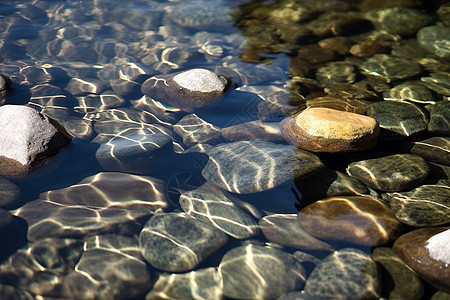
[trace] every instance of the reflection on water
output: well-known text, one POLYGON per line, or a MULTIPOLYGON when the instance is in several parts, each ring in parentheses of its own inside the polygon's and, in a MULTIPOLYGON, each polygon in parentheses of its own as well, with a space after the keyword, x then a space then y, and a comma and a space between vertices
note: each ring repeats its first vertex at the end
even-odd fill
MULTIPOLYGON (((167 0, 21 1, 5 0, 0 2, 0 75, 0 104, 27 105, 62 123, 75 138, 49 162, 20 178, 0 178, 0 259, 0 298, 11 299, 42 297, 81 299, 246 299, 388 298, 421 299, 450 293, 448 263, 433 260, 426 267, 405 265, 403 249, 418 247, 414 229, 421 227, 429 234, 447 229, 450 222, 449 184, 450 88, 450 6, 445 1, 249 0, 167 0), (312 106, 372 116, 381 128, 376 148, 356 153, 315 154, 287 144, 279 122, 312 106), (202 98, 184 86, 177 73, 198 68, 205 69, 222 84, 223 90, 209 98, 202 98), (405 152, 420 156, 405 165, 405 152), (394 240, 407 231, 408 235, 399 246, 394 240), (434 269, 441 269, 443 277, 436 281, 434 269), (363 175, 351 172, 350 167, 364 169, 363 175)), ((421 260, 428 261, 427 251, 417 248, 421 260)))

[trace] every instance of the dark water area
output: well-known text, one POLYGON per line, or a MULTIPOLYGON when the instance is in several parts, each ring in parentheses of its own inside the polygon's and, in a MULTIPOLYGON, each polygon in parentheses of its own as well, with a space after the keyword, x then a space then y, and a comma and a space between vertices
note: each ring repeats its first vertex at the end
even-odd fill
MULTIPOLYGON (((231 0, 185 0, 0 1, 0 74, 12 80, 12 86, 3 92, 0 79, 0 106, 13 105, 28 106, 60 123, 72 136, 72 141, 40 165, 19 176, 3 174, 0 179, 0 299, 450 299, 450 201, 450 5, 447 1, 295 0, 265 1, 231 0), (291 143, 286 121, 297 117, 315 109, 329 109, 343 123, 348 113, 373 119, 378 132, 354 151, 339 150, 343 138, 332 137, 331 150, 311 150, 326 139, 314 137, 317 127, 301 134, 311 134, 307 141, 291 143), (197 98, 175 78, 194 69, 202 69, 202 75, 227 80, 215 104, 197 107, 197 98)), ((364 118, 349 125, 359 126, 364 118)), ((211 100, 204 95, 201 104, 211 100)), ((319 127, 329 122, 326 116, 319 127)))

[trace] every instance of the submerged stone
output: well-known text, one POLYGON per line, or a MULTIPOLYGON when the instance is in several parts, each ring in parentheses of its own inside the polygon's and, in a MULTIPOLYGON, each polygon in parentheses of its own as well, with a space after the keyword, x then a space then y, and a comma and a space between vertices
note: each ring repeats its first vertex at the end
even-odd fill
POLYGON ((73 271, 64 278, 62 294, 64 298, 83 299, 121 299, 142 297, 149 288, 151 280, 151 274, 144 259, 140 254, 139 250, 138 241, 134 238, 115 234, 113 235, 104 235, 90 237, 85 243, 82 254, 73 271))
POLYGON ((217 187, 211 184, 205 184, 197 189, 185 192, 180 195, 180 204, 184 212, 198 219, 211 224, 225 233, 237 239, 247 239, 259 233, 259 229, 258 225, 251 216, 238 207, 234 202, 234 197, 223 191, 217 187))
POLYGON ((209 150, 209 159, 206 165, 202 171, 202 175, 210 182, 226 190, 234 193, 243 194, 253 193, 268 190, 287 183, 291 182, 295 179, 304 178, 314 173, 323 168, 323 164, 318 157, 311 153, 297 149, 293 146, 283 145, 260 141, 241 141, 226 144, 222 144, 209 150))
POLYGON ((308 108, 295 117, 284 119, 281 124, 282 132, 288 142, 303 149, 314 152, 348 152, 366 150, 376 145, 379 128, 377 121, 373 118, 348 112, 325 108, 308 108))
POLYGON ((450 293, 450 258, 448 254, 450 253, 450 237, 449 239, 450 228, 446 227, 435 227, 431 228, 424 228, 415 230, 407 233, 399 237, 394 244, 393 249, 403 261, 429 283, 440 290, 450 293))
POLYGON ((377 102, 370 105, 367 110, 367 115, 377 120, 381 128, 380 138, 401 138, 408 137, 424 133, 427 129, 429 118, 428 112, 417 105, 408 102, 392 101, 380 101, 382 102, 377 102))
POLYGON ((381 191, 390 192, 400 191, 410 189, 420 184, 427 176, 429 172, 429 167, 422 157, 411 154, 396 154, 383 157, 359 161, 349 164, 346 170, 348 175, 360 181, 370 187, 381 191))
POLYGON ((360 250, 351 248, 345 248, 332 253, 324 259, 318 265, 311 273, 306 282, 304 291, 306 295, 316 299, 331 299, 335 298, 344 299, 378 299, 381 294, 381 284, 376 263, 366 254, 360 250))
POLYGON ((162 213, 160 214, 155 214, 145 225, 139 236, 140 251, 145 258, 152 266, 161 270, 172 272, 182 272, 192 270, 208 256, 227 242, 227 236, 222 231, 208 224, 183 213, 162 213))
POLYGON ((420 141, 414 142, 414 144, 410 150, 411 153, 420 156, 429 161, 435 162, 450 166, 450 137, 433 137, 420 141))
POLYGON ((363 64, 361 66, 362 72, 368 76, 379 78, 388 83, 398 80, 407 79, 419 74, 422 70, 419 64, 407 59, 395 57, 384 54, 377 54, 369 59, 363 64))
POLYGON ((421 300, 424 294, 424 286, 420 278, 417 274, 408 267, 395 253, 391 248, 385 247, 379 247, 374 249, 372 255, 372 259, 383 266, 392 279, 392 281, 385 277, 384 276, 382 281, 383 285, 383 289, 388 291, 389 299, 402 299, 421 300))
POLYGON ((220 300, 223 296, 223 286, 221 274, 218 272, 217 268, 207 268, 205 269, 201 269, 187 273, 177 274, 164 274, 159 277, 152 289, 146 296, 146 300, 173 299, 197 299, 220 300))
POLYGON ((433 105, 430 111, 430 121, 428 124, 428 131, 435 135, 439 135, 450 136, 450 101, 439 101, 433 105))
POLYGON ((199 117, 195 114, 189 114, 184 117, 177 123, 173 127, 174 132, 183 138, 183 143, 188 147, 190 147, 200 143, 209 143, 214 142, 219 140, 221 132, 219 127, 209 123, 199 117))
POLYGON ((450 187, 447 185, 437 185, 422 185, 410 191, 401 193, 389 193, 390 205, 399 220, 406 224, 417 227, 427 227, 444 225, 450 222, 450 187))
POLYGON ((288 292, 299 289, 303 286, 306 275, 304 268, 292 255, 278 249, 261 246, 251 245, 252 244, 232 249, 225 254, 220 263, 219 267, 219 271, 223 279, 223 292, 226 297, 241 299, 275 299, 288 292))
POLYGON ((333 251, 332 247, 324 242, 317 239, 301 228, 298 223, 296 214, 274 214, 272 215, 266 216, 259 221, 259 225, 265 237, 270 241, 283 246, 291 247, 303 250, 320 250, 333 251))
POLYGON ((29 202, 16 211, 16 215, 26 220, 28 224, 28 239, 32 241, 48 237, 71 237, 114 232, 126 234, 133 234, 141 228, 144 221, 157 209, 164 208, 168 205, 164 192, 165 186, 161 180, 150 177, 111 172, 103 172, 86 178, 79 183, 63 189, 50 191, 40 195, 40 199, 29 202))
POLYGON ((343 196, 341 197, 333 197, 320 200, 303 208, 298 214, 298 221, 301 227, 310 234, 319 239, 343 241, 355 244, 371 246, 377 246, 385 244, 394 240, 400 235, 403 229, 402 225, 388 206, 378 200, 368 196, 343 196))
POLYGON ((450 58, 450 28, 443 26, 427 26, 429 27, 424 27, 417 32, 417 39, 421 46, 431 53, 441 58, 450 58))

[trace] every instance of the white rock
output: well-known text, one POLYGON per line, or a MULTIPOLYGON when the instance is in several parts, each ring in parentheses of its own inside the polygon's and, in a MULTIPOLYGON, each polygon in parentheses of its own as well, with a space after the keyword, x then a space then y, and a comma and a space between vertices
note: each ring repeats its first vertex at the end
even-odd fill
POLYGON ((196 69, 189 70, 178 74, 172 79, 181 87, 189 90, 193 92, 200 92, 204 93, 217 92, 222 92, 226 89, 227 82, 225 78, 219 76, 213 72, 205 69, 196 68, 196 69))
POLYGON ((428 251, 431 258, 441 261, 448 265, 450 262, 450 229, 430 237, 428 240, 425 247, 428 251))
POLYGON ((50 121, 48 117, 29 107, 20 105, 5 105, 0 107, 0 155, 18 162, 23 165, 29 165, 42 155, 47 153, 56 152, 56 149, 63 146, 69 142, 70 138, 66 131, 63 135, 50 121))

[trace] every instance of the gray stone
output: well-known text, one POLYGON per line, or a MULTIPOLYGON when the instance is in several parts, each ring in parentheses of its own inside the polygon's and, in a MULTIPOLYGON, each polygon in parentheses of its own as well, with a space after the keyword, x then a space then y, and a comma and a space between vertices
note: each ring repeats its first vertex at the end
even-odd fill
POLYGON ((10 213, 6 210, 0 208, 0 261, 6 258, 19 248, 26 244, 26 234, 27 228, 25 222, 19 218, 16 217, 10 213))
POLYGON ((430 77, 422 77, 420 78, 424 85, 428 88, 434 91, 440 95, 446 96, 450 96, 450 73, 442 71, 442 64, 438 64, 436 67, 435 73, 430 73, 430 77))
POLYGON ((319 299, 323 298, 328 299, 336 298, 343 299, 378 299, 381 294, 381 282, 378 280, 380 275, 376 264, 369 256, 360 250, 351 248, 346 248, 334 252, 325 258, 311 273, 306 282, 304 290, 306 294, 319 299))
POLYGON ((254 121, 238 124, 221 129, 221 133, 224 138, 231 141, 256 140, 260 140, 272 142, 277 143, 281 143, 285 141, 285 140, 281 133, 280 128, 280 122, 263 122, 258 120, 254 121))
POLYGON ((381 191, 390 192, 400 191, 410 189, 419 185, 427 176, 429 172, 429 167, 424 159, 419 156, 411 154, 397 154, 384 157, 359 161, 349 164, 346 170, 348 175, 360 181, 370 187, 381 191))
POLYGON ((392 88, 387 92, 383 93, 385 100, 401 100, 399 101, 405 100, 421 104, 430 104, 428 103, 435 104, 435 99, 431 92, 422 82, 418 81, 409 81, 401 84, 397 85, 392 88))
POLYGON ((424 287, 420 277, 407 266, 395 253, 391 248, 383 247, 378 247, 373 250, 372 257, 373 260, 382 265, 389 275, 390 276, 383 276, 383 289, 388 292, 389 299, 402 299, 421 300, 424 294, 424 287))
POLYGON ((180 204, 184 212, 202 221, 210 223, 215 227, 227 234, 237 239, 247 239, 259 233, 259 229, 258 225, 251 216, 238 207, 234 202, 234 197, 215 186, 207 183, 195 190, 185 192, 180 195, 180 204))
POLYGON ((437 184, 435 185, 422 185, 410 191, 401 193, 389 193, 390 205, 397 217, 400 221, 409 225, 417 227, 429 227, 443 225, 449 223, 450 217, 450 186, 437 184))
POLYGON ((411 153, 422 157, 428 161, 436 162, 450 166, 450 137, 433 137, 425 140, 414 142, 414 144, 410 150, 411 153))
POLYGON ((161 213, 152 216, 141 232, 139 238, 140 251, 145 258, 152 266, 161 270, 172 272, 182 272, 192 270, 208 256, 225 244, 228 238, 223 232, 209 224, 198 220, 190 216, 183 213, 161 213))
POLYGON ((19 204, 22 198, 22 193, 19 187, 10 181, 2 177, 0 177, 0 208, 8 208, 17 207, 19 204))
POLYGON ((412 77, 421 73, 422 69, 419 64, 410 60, 405 59, 391 56, 384 54, 376 54, 361 65, 362 72, 368 76, 378 78, 388 83, 392 82, 396 80, 407 79, 412 77))
POLYGON ((15 105, 5 105, 0 107, 0 156, 2 156, 0 163, 0 173, 9 175, 25 173, 28 168, 38 164, 57 152, 60 148, 71 142, 72 138, 60 124, 35 110, 27 106, 15 105))
POLYGON ((367 110, 367 115, 375 118, 378 122, 382 130, 381 129, 379 138, 391 139, 395 139, 408 137, 420 134, 426 132, 429 119, 429 113, 424 109, 410 102, 390 101, 382 101, 380 102, 376 102, 370 105, 367 110))
POLYGON ((173 126, 173 131, 183 138, 183 142, 187 147, 191 147, 199 143, 213 143, 218 141, 221 136, 221 129, 214 125, 207 122, 194 114, 189 114, 181 119, 178 123, 173 126))
POLYGON ((383 29, 393 34, 396 34, 404 36, 408 36, 415 35, 418 30, 431 23, 434 19, 430 15, 414 9, 397 7, 388 8, 372 10, 366 13, 366 17, 373 22, 376 27, 380 29, 383 29))
POLYGON ((421 29, 417 32, 417 39, 421 46, 431 53, 441 58, 450 58, 450 28, 443 26, 429 26, 421 29))
POLYGON ((431 134, 438 135, 450 136, 450 101, 440 101, 433 105, 430 111, 430 121, 428 125, 428 130, 431 134))
POLYGON ((313 154, 299 149, 293 146, 283 145, 260 141, 241 141, 220 145, 208 151, 209 159, 201 174, 210 182, 224 189, 234 193, 242 194, 253 193, 268 190, 287 183, 291 182, 295 179, 304 178, 322 169, 323 165, 319 158, 313 154))
POLYGON ((243 299, 274 299, 288 292, 299 289, 303 286, 305 279, 305 271, 303 267, 292 255, 278 249, 261 246, 251 245, 252 244, 232 249, 225 254, 219 266, 219 271, 222 275, 224 296, 232 298, 243 299))
POLYGON ((224 3, 220 2, 201 1, 194 1, 189 3, 180 3, 180 5, 176 5, 169 16, 172 21, 184 27, 186 27, 205 30, 220 29, 226 28, 232 25, 230 13, 231 13, 231 8, 224 3))
POLYGON ((138 241, 134 238, 115 234, 114 235, 94 236, 86 240, 82 254, 73 271, 68 273, 62 284, 62 294, 63 298, 78 299, 117 299, 136 298, 144 296, 151 286, 151 274, 145 261, 139 251, 138 241))
POLYGON ((320 250, 333 251, 333 248, 329 245, 317 239, 302 229, 297 222, 297 214, 273 214, 262 218, 259 222, 260 229, 268 240, 274 243, 284 246, 291 247, 303 250, 320 250))
POLYGON ((112 137, 105 143, 101 144, 95 155, 97 160, 105 171, 116 171, 131 172, 141 174, 145 174, 149 168, 153 169, 157 169, 164 166, 169 160, 173 158, 174 153, 174 149, 171 137, 167 135, 159 133, 151 134, 144 134, 131 130, 127 130, 112 137))
POLYGON ((222 277, 216 268, 208 268, 204 269, 201 269, 187 273, 179 274, 164 274, 159 277, 152 289, 146 296, 146 300, 173 299, 194 299, 221 300, 223 295, 222 286, 222 277))
POLYGON ((35 299, 31 294, 25 291, 18 288, 12 287, 14 286, 4 284, 0 284, 0 298, 3 299, 27 300, 31 300, 35 299))
POLYGON ((318 200, 327 197, 343 195, 357 195, 366 194, 369 192, 366 186, 359 181, 345 174, 338 171, 328 170, 324 170, 305 179, 297 181, 296 185, 302 195, 303 199, 308 202, 312 200, 318 200))
POLYGON ((83 249, 83 241, 75 239, 58 239, 50 238, 32 242, 15 252, 8 260, 4 262, 0 268, 0 280, 3 282, 14 282, 14 286, 21 290, 29 292, 34 295, 38 295, 59 298, 61 294, 62 283, 67 273, 74 269, 83 249))
POLYGON ((121 234, 135 234, 141 229, 146 219, 156 210, 165 208, 168 204, 164 193, 165 185, 161 180, 145 176, 140 176, 123 173, 104 172, 86 178, 77 184, 58 190, 49 191, 40 195, 41 200, 35 200, 27 203, 17 211, 17 215, 26 220, 28 224, 28 239, 32 241, 48 237, 71 237, 115 232, 121 234))

